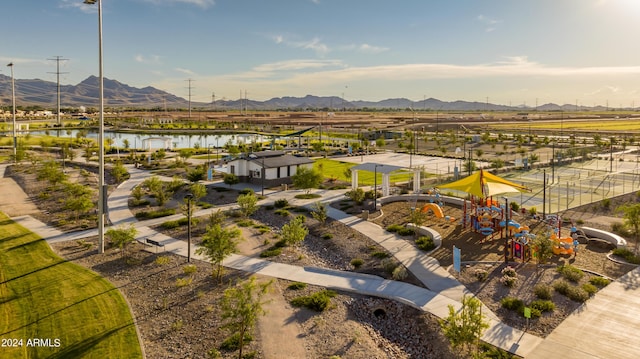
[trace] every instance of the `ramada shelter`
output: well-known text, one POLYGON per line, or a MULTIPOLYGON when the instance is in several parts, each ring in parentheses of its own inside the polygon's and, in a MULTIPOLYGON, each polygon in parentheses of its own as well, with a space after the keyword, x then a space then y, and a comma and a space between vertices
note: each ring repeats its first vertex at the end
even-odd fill
POLYGON ((299 167, 306 167, 310 169, 313 167, 313 161, 305 157, 299 157, 289 154, 284 151, 261 151, 247 154, 228 162, 228 172, 237 176, 240 182, 250 183, 269 187, 292 183, 292 177, 296 172, 299 167))

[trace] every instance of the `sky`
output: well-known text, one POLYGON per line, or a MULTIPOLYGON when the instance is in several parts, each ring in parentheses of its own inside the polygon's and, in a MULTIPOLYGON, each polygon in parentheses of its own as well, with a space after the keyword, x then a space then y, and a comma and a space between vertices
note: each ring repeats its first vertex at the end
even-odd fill
MULTIPOLYGON (((151 86, 188 99, 190 85, 192 101, 235 100, 241 96, 262 101, 275 97, 312 95, 342 97, 347 101, 361 100, 376 101, 391 98, 408 98, 415 101, 431 98, 447 101, 464 100, 516 106, 534 106, 550 103, 586 106, 640 107, 640 48, 636 40, 640 18, 640 0, 217 0, 102 0, 104 76, 135 87, 151 86)), ((0 27, 0 63, 14 62, 14 78, 56 81, 56 55, 68 60, 60 61, 61 83, 75 85, 91 75, 98 75, 98 5, 84 5, 82 0, 3 0, 0 27)), ((0 74, 9 75, 11 69, 2 65, 0 74)))

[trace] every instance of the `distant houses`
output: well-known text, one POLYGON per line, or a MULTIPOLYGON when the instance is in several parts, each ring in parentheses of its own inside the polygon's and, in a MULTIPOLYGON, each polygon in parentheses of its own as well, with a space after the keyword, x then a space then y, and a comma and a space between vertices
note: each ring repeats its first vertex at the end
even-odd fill
POLYGON ((313 161, 305 157, 298 157, 287 153, 283 151, 261 151, 247 154, 232 160, 227 163, 229 173, 236 175, 240 181, 268 187, 292 183, 292 176, 296 174, 298 167, 302 167, 313 168, 313 161))

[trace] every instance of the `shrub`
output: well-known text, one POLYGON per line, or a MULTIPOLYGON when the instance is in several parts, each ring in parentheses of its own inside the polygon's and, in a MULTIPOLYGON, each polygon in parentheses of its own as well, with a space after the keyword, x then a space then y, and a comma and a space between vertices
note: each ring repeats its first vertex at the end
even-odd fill
POLYGON ((403 280, 407 278, 408 274, 406 268, 402 265, 397 265, 393 270, 391 274, 392 274, 392 279, 395 280, 403 280))
POLYGON ((510 266, 506 266, 501 272, 502 275, 504 276, 516 278, 517 276, 517 274, 514 268, 510 266))
POLYGON ((192 275, 196 273, 197 272, 197 268, 196 266, 192 264, 188 264, 183 267, 183 273, 187 275, 192 275))
POLYGON ((255 194, 254 190, 250 188, 245 188, 239 191, 239 193, 240 195, 255 194))
POLYGON ((284 209, 278 209, 273 212, 276 214, 284 217, 288 217, 290 214, 290 212, 288 210, 284 209))
POLYGON ((534 294, 535 294, 537 298, 544 300, 550 300, 552 297, 553 289, 554 288, 549 285, 545 284, 539 284, 534 287, 534 294))
POLYGON ((476 271, 475 269, 474 276, 475 276, 477 280, 481 282, 486 280, 488 277, 488 271, 484 269, 477 269, 476 271))
POLYGON ((522 300, 512 297, 505 297, 501 299, 501 306, 506 309, 520 311, 521 308, 524 308, 524 303, 522 300))
POLYGON ((406 227, 402 227, 401 229, 397 231, 397 235, 398 234, 402 236, 408 236, 415 235, 415 229, 413 228, 406 227))
POLYGON ((562 265, 557 268, 557 271, 566 279, 576 283, 580 281, 584 276, 584 272, 576 267, 575 267, 571 265, 562 265))
POLYGON ((608 198, 606 198, 601 201, 601 206, 605 208, 609 208, 611 204, 611 200, 608 198))
POLYGON ((160 209, 155 211, 142 211, 135 214, 135 218, 142 220, 151 219, 168 216, 175 214, 175 209, 165 208, 164 209, 160 209))
POLYGON ((584 288, 574 286, 570 286, 567 295, 567 297, 574 301, 582 303, 586 301, 589 297, 589 293, 583 289, 584 288))
MULTIPOLYGON (((187 217, 183 217, 177 220, 177 221, 180 226, 184 226, 188 224, 188 219, 187 217)), ((198 225, 196 224, 200 221, 199 220, 198 218, 191 218, 191 221, 192 225, 198 225)))
POLYGON ((389 255, 387 252, 381 251, 376 251, 372 253, 371 252, 371 256, 375 258, 382 259, 384 259, 390 256, 389 255))
POLYGON ((180 225, 177 220, 171 220, 173 221, 168 221, 164 222, 161 224, 161 228, 168 230, 169 229, 174 229, 180 226, 180 225))
POLYGON ((184 287, 189 285, 192 283, 193 279, 192 277, 187 277, 189 278, 177 278, 176 281, 176 286, 179 287, 184 287))
POLYGON ((567 295, 567 294, 569 290, 570 284, 564 280, 558 280, 554 282, 553 282, 552 286, 555 291, 563 295, 567 295))
POLYGON ((309 194, 298 194, 294 196, 294 198, 299 199, 311 199, 320 198, 321 196, 322 195, 311 193, 307 193, 309 194))
POLYGON ((254 225, 254 222, 250 219, 243 219, 236 222, 236 225, 240 227, 250 227, 254 225))
MULTIPOLYGON (((223 341, 220 347, 221 350, 233 352, 239 349, 240 341, 240 333, 235 333, 223 341)), ((252 334, 245 332, 244 337, 243 344, 247 345, 246 344, 253 340, 252 334)))
POLYGON ((416 241, 418 248, 425 251, 429 251, 433 250, 436 246, 431 237, 425 236, 420 236, 416 241))
POLYGON ((596 286, 597 287, 602 288, 606 286, 610 283, 610 280, 606 278, 602 277, 597 277, 597 276, 589 279, 589 283, 596 286))
POLYGON ((536 300, 530 303, 530 307, 534 308, 542 312, 551 312, 555 310, 555 305, 552 301, 548 300, 536 300))
POLYGON ((166 256, 160 256, 156 258, 154 262, 159 265, 162 265, 170 263, 171 260, 170 257, 166 256))
POLYGON ((611 231, 615 233, 623 236, 627 236, 630 234, 628 229, 627 228, 623 223, 619 222, 615 222, 611 224, 611 231))
POLYGON ((308 296, 305 296, 294 298, 291 302, 292 305, 298 307, 303 307, 319 312, 323 311, 329 307, 331 298, 335 297, 337 293, 334 291, 325 289, 315 293, 308 296))
POLYGON ((274 202, 274 207, 277 208, 284 208, 288 206, 289 204, 288 200, 286 199, 279 199, 274 202))
POLYGON ((395 269, 396 269, 397 265, 395 260, 391 258, 386 258, 381 261, 381 264, 386 273, 392 274, 395 269))
POLYGON ((590 296, 594 295, 598 290, 598 288, 594 285, 590 283, 586 283, 581 286, 581 288, 590 296))
POLYGON ((305 223, 306 221, 306 216, 302 215, 298 215, 294 218, 300 221, 300 223, 305 223))
POLYGON ((636 256, 633 252, 625 248, 620 248, 622 249, 614 249, 612 253, 617 256, 624 258, 627 262, 634 264, 640 264, 640 257, 636 256))
POLYGON ((511 288, 511 287, 515 286, 515 285, 517 281, 517 277, 512 277, 504 274, 500 280, 501 283, 506 286, 511 288))
POLYGON ((389 225, 386 229, 388 232, 392 232, 393 233, 397 232, 403 228, 405 228, 401 225, 397 224, 391 224, 393 225, 389 225))
POLYGON ((331 239, 333 238, 333 234, 329 233, 324 233, 321 238, 326 240, 331 239))
POLYGON ((294 290, 300 290, 306 288, 307 284, 302 282, 293 282, 295 283, 291 283, 287 288, 287 289, 294 290))
POLYGON ((364 260, 360 258, 355 258, 351 260, 350 263, 356 269, 360 267, 364 264, 364 260))
POLYGON ((260 253, 260 257, 265 258, 270 257, 274 257, 280 255, 282 251, 282 248, 280 247, 276 247, 274 246, 260 253))

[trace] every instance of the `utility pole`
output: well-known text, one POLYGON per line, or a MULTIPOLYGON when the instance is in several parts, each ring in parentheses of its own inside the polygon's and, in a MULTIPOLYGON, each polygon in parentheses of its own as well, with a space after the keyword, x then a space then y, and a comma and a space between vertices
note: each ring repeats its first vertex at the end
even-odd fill
POLYGON ((191 119, 191 110, 192 112, 191 103, 191 92, 192 88, 191 84, 193 80, 190 78, 187 80, 189 84, 188 87, 188 97, 189 115, 189 119, 191 119))
MULTIPOLYGON (((55 56, 55 58, 46 59, 49 60, 56 61, 56 69, 57 69, 55 73, 53 73, 57 75, 57 125, 60 126, 61 124, 60 103, 61 103, 60 98, 60 74, 66 74, 69 72, 63 72, 65 73, 60 72, 60 61, 65 61, 69 59, 65 59, 60 56, 55 56)), ((51 73, 53 72, 48 72, 51 73)))

